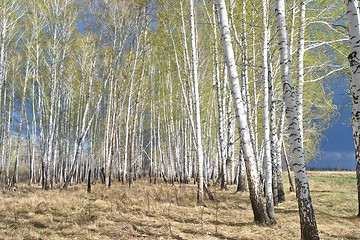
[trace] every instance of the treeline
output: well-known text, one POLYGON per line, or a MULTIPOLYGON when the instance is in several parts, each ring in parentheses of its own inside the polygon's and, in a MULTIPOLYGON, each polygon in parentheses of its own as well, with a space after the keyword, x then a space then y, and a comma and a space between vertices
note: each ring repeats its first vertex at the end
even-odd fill
MULTIPOLYGON (((134 179, 146 175, 154 182, 160 181, 189 183, 192 179, 199 184, 198 201, 203 202, 203 188, 211 181, 220 182, 223 190, 230 184, 238 184, 238 191, 245 191, 247 181, 256 221, 274 223, 273 206, 285 200, 282 181, 282 158, 290 154, 295 167, 305 167, 304 162, 317 157, 322 134, 330 125, 337 112, 332 100, 331 79, 347 76, 347 60, 343 53, 349 51, 346 42, 349 36, 343 23, 344 9, 342 1, 285 1, 253 1, 194 1, 141 0, 135 1, 11 0, 1 0, 0 7, 0 125, 1 180, 4 191, 18 181, 19 170, 26 170, 29 184, 38 183, 47 191, 59 183, 65 188, 72 183, 80 183, 87 180, 100 181, 110 187, 114 178, 132 187, 134 179), (262 206, 261 193, 264 183, 267 205, 262 206), (294 153, 301 148, 301 156, 294 153)), ((308 192, 306 173, 304 182, 295 175, 297 187, 304 186, 308 192)))

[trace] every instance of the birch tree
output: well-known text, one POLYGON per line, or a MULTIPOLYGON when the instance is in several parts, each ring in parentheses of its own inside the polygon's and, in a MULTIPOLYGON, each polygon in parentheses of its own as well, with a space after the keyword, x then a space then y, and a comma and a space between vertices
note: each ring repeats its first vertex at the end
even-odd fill
POLYGON ((278 34, 278 39, 280 55, 281 73, 281 77, 283 88, 283 93, 285 101, 286 111, 286 115, 288 126, 288 130, 290 137, 290 143, 293 162, 293 166, 295 174, 296 192, 298 202, 301 230, 301 235, 302 239, 319 239, 319 237, 315 217, 311 199, 303 151, 303 139, 299 128, 298 109, 296 103, 292 79, 291 60, 289 57, 289 47, 287 33, 287 29, 285 11, 285 4, 284 0, 275 0, 275 13, 277 22, 278 34))
POLYGON ((263 26, 263 51, 262 49, 263 57, 263 118, 264 144, 264 150, 265 174, 265 185, 266 207, 270 219, 275 222, 274 202, 273 198, 272 179, 272 162, 270 144, 269 107, 269 86, 268 55, 268 42, 269 32, 267 24, 268 22, 268 4, 266 0, 262 0, 263 26))
POLYGON ((203 155, 202 140, 201 125, 200 108, 200 104, 198 76, 197 54, 195 38, 196 38, 195 32, 194 7, 194 0, 190 0, 190 22, 191 42, 192 64, 192 72, 194 87, 194 92, 195 118, 196 140, 195 139, 198 159, 198 191, 197 196, 199 203, 203 203, 204 199, 203 186, 204 182, 203 175, 203 155))
POLYGON ((242 147, 247 173, 250 196, 255 221, 266 223, 271 223, 270 219, 266 212, 264 205, 261 198, 260 181, 253 149, 251 145, 249 129, 247 122, 244 104, 243 102, 239 84, 239 80, 235 62, 234 54, 231 40, 229 22, 225 2, 224 0, 218 0, 216 1, 219 17, 219 25, 224 55, 228 71, 231 90, 235 112, 237 121, 238 129, 242 143, 243 143, 242 147))
POLYGON ((355 147, 356 171, 357 180, 358 200, 358 217, 360 217, 360 104, 359 99, 360 95, 360 70, 359 72, 360 64, 360 45, 358 44, 360 41, 360 16, 358 2, 357 0, 345 0, 346 7, 349 26, 350 43, 351 51, 348 57, 350 65, 351 73, 351 84, 352 106, 352 123, 353 135, 355 147))

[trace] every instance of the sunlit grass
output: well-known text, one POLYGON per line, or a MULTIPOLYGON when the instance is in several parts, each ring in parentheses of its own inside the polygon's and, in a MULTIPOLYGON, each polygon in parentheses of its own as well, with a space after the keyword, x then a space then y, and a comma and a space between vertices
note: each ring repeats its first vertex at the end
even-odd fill
MULTIPOLYGON (((218 201, 213 202, 206 200, 206 207, 196 204, 196 185, 172 185, 161 183, 155 185, 148 183, 148 179, 141 179, 135 182, 134 188, 130 190, 127 186, 120 183, 114 183, 110 189, 100 184, 93 185, 93 190, 90 194, 86 192, 86 184, 73 186, 66 190, 55 189, 45 192, 39 187, 19 184, 16 190, 1 196, 0 215, 0 238, 9 239, 162 239, 300 239, 300 231, 296 197, 294 193, 288 192, 287 176, 284 176, 286 195, 286 202, 275 207, 277 225, 272 227, 255 224, 253 218, 248 192, 242 193, 235 193, 236 186, 230 186, 229 191, 220 191, 218 185, 209 187, 218 201)), ((356 217, 357 211, 357 198, 355 179, 355 173, 339 172, 310 172, 309 177, 312 198, 321 239, 360 239, 360 220, 356 217)))

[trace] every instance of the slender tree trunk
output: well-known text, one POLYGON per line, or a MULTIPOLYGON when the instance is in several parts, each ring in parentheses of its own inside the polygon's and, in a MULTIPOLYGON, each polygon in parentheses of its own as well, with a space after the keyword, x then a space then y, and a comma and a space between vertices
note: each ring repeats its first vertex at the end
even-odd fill
POLYGON ((298 59, 297 76, 297 103, 298 111, 299 127, 300 133, 303 139, 303 96, 304 74, 304 46, 305 24, 305 17, 306 3, 302 0, 301 0, 299 4, 300 5, 299 18, 299 22, 298 43, 298 48, 297 55, 298 59))
MULTIPOLYGON (((215 75, 216 97, 217 95, 218 125, 219 147, 220 152, 219 157, 220 157, 219 161, 221 164, 221 172, 220 170, 221 178, 221 189, 227 189, 227 185, 225 173, 225 168, 224 170, 222 162, 226 161, 226 155, 225 151, 226 149, 226 145, 224 137, 225 132, 224 117, 224 111, 222 101, 223 103, 223 98, 221 86, 219 70, 218 50, 217 37, 217 30, 215 26, 214 28, 214 61, 215 75)), ((213 13, 213 19, 214 25, 216 22, 216 11, 217 11, 214 4, 213 13)))
POLYGON ((140 79, 135 102, 135 107, 133 119, 132 133, 131 136, 130 152, 129 167, 129 188, 133 188, 134 172, 135 152, 135 141, 136 127, 138 115, 138 109, 140 94, 142 83, 142 79, 140 79))
MULTIPOLYGON (((154 146, 153 142, 154 143, 153 125, 153 118, 154 114, 153 105, 153 101, 151 97, 150 108, 150 141, 149 145, 150 149, 150 153, 149 174, 149 179, 150 183, 152 182, 153 170, 154 159, 153 158, 154 146)), ((153 96, 153 93, 152 94, 153 96)))
POLYGON ((235 112, 237 120, 238 128, 243 145, 242 149, 244 153, 245 164, 247 171, 249 189, 253 212, 255 221, 266 223, 270 223, 270 220, 267 214, 261 197, 260 180, 256 165, 256 161, 250 139, 250 135, 246 117, 244 104, 242 100, 235 60, 231 40, 229 25, 225 2, 224 0, 216 0, 219 17, 219 26, 222 38, 223 51, 228 69, 229 77, 232 93, 235 112))
POLYGON ((235 120, 232 114, 232 110, 231 105, 230 96, 229 96, 227 116, 228 121, 227 126, 227 157, 226 161, 227 169, 229 169, 230 170, 225 173, 229 173, 227 178, 229 183, 233 185, 234 175, 234 146, 235 124, 235 120))
POLYGON ((285 4, 284 0, 275 0, 275 12, 277 20, 278 38, 280 53, 281 74, 286 110, 286 114, 288 125, 288 129, 290 136, 290 140, 293 164, 295 174, 296 192, 298 202, 301 230, 301 235, 302 239, 319 239, 319 236, 316 223, 315 216, 310 195, 310 192, 303 153, 303 139, 299 127, 298 110, 296 104, 292 80, 291 61, 289 57, 289 52, 285 12, 285 4))
POLYGON ((239 159, 238 182, 237 191, 243 192, 246 191, 246 169, 244 160, 244 156, 243 155, 241 146, 240 145, 239 159))
POLYGON ((203 184, 204 184, 203 173, 203 154, 202 141, 201 126, 200 105, 199 88, 197 68, 198 68, 197 57, 196 41, 194 17, 194 0, 190 0, 190 23, 191 39, 192 61, 192 72, 194 88, 194 94, 195 116, 196 142, 196 146, 198 158, 198 189, 197 196, 198 202, 203 203, 204 199, 203 184))
MULTIPOLYGON (((253 119, 251 111, 251 105, 249 87, 249 81, 248 66, 249 62, 248 57, 248 50, 247 33, 248 29, 247 27, 246 4, 246 0, 242 0, 242 11, 241 15, 242 21, 242 35, 241 46, 242 55, 241 81, 243 86, 244 84, 245 99, 246 109, 249 128, 250 132, 250 136, 254 150, 255 156, 255 158, 257 158, 257 154, 256 139, 254 129, 255 126, 256 129, 256 123, 253 127, 253 119)), ((256 89, 254 89, 254 95, 256 98, 256 89)), ((261 161, 258 159, 256 159, 256 161, 261 161)), ((255 83, 256 82, 254 78, 254 85, 255 83)))
MULTIPOLYGON (((285 195, 283 185, 282 161, 282 157, 281 152, 283 140, 283 136, 285 121, 285 104, 283 100, 282 102, 281 111, 278 130, 276 146, 276 155, 275 153, 277 164, 277 170, 278 190, 279 202, 285 202, 285 195)), ((291 181, 292 189, 294 192, 294 188, 291 181)), ((287 153, 284 153, 284 157, 285 155, 287 153)))
POLYGON ((295 190, 293 183, 291 174, 290 163, 289 163, 286 151, 286 148, 283 140, 280 142, 282 143, 282 147, 284 155, 284 159, 286 164, 288 176, 290 187, 290 192, 294 192, 295 190))
POLYGON ((263 102, 263 120, 264 142, 264 151, 265 173, 265 186, 266 206, 267 212, 270 219, 273 223, 276 223, 275 217, 274 206, 273 194, 272 187, 272 162, 270 144, 270 137, 269 114, 269 86, 268 81, 269 81, 268 58, 268 38, 269 32, 267 24, 268 22, 268 4, 266 0, 262 0, 263 26, 264 30, 263 37, 263 46, 262 50, 263 56, 263 102))
MULTIPOLYGON (((268 74, 269 80, 269 103, 270 125, 270 145, 271 149, 272 171, 272 186, 273 192, 274 206, 277 206, 279 202, 279 191, 281 191, 279 188, 278 183, 279 183, 278 176, 278 171, 280 170, 281 171, 279 164, 279 158, 281 158, 281 155, 278 155, 278 143, 279 141, 277 137, 276 126, 276 114, 275 112, 276 102, 274 98, 273 86, 272 65, 270 55, 270 53, 268 54, 269 58, 268 64, 269 68, 269 76, 268 74)), ((283 196, 283 188, 282 190, 282 194, 283 196)), ((281 163, 281 159, 280 159, 280 163, 281 163)), ((282 182, 282 178, 281 176, 281 180, 282 182)))
POLYGON ((260 156, 259 157, 258 136, 257 126, 258 120, 258 105, 259 95, 257 92, 257 78, 256 65, 257 61, 256 54, 256 39, 255 30, 256 26, 254 22, 255 16, 255 10, 253 7, 252 12, 252 68, 253 68, 252 72, 253 90, 254 102, 252 114, 253 114, 254 130, 254 144, 253 148, 255 149, 254 151, 257 162, 257 166, 258 170, 260 173, 260 177, 262 180, 262 162, 260 156))

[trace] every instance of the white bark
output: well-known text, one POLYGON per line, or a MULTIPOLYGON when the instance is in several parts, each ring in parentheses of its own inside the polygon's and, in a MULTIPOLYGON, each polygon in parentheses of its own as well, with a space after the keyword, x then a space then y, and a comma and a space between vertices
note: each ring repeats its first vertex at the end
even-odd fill
MULTIPOLYGON (((219 66, 218 53, 217 34, 217 30, 215 26, 214 29, 214 54, 215 82, 216 90, 218 117, 218 125, 219 147, 219 153, 221 166, 221 188, 223 189, 227 189, 227 185, 226 176, 224 176, 225 170, 223 167, 224 166, 223 164, 226 160, 226 156, 225 149, 226 151, 225 134, 224 116, 223 101, 222 86, 220 81, 219 66)), ((214 5, 213 12, 213 22, 215 25, 216 21, 216 10, 214 5)))
POLYGON ((261 159, 259 155, 258 138, 257 124, 258 120, 258 103, 259 95, 257 92, 257 82, 256 71, 255 71, 257 59, 256 56, 256 48, 255 50, 256 44, 255 25, 254 21, 255 15, 255 11, 253 8, 252 13, 252 57, 253 59, 252 64, 253 72, 252 76, 253 86, 253 90, 254 104, 252 114, 253 114, 254 130, 254 147, 253 145, 255 155, 257 160, 257 166, 258 170, 260 173, 261 176, 262 174, 262 163, 261 159))
POLYGON ((348 57, 350 63, 351 71, 351 83, 352 105, 352 121, 353 135, 355 147, 356 169, 357 180, 358 200, 358 217, 360 217, 360 104, 359 100, 360 94, 360 70, 359 72, 360 64, 360 44, 359 46, 360 38, 360 16, 358 2, 357 0, 345 0, 346 8, 348 17, 351 51, 350 55, 348 57))
MULTIPOLYGON (((248 23, 247 24, 246 9, 246 1, 242 0, 242 12, 241 16, 242 20, 242 38, 241 42, 242 50, 241 48, 242 54, 242 60, 241 81, 243 86, 244 84, 245 96, 245 100, 247 116, 250 134, 250 136, 254 150, 256 161, 260 161, 257 157, 257 148, 256 139, 254 131, 254 129, 258 125, 253 126, 253 120, 251 108, 251 104, 249 88, 249 79, 248 66, 249 62, 248 57, 248 53, 247 32, 248 28, 246 27, 248 23)), ((255 82, 256 82, 255 78, 253 79, 254 83, 254 97, 256 97, 256 86, 255 82)), ((254 62, 256 62, 256 58, 254 54, 253 59, 254 57, 254 62)), ((256 109, 254 106, 254 110, 256 109)), ((255 33, 254 36, 252 37, 255 37, 255 33)), ((257 104, 256 102, 255 105, 257 104)))
POLYGON ((216 0, 219 17, 219 26, 221 35, 224 54, 228 70, 229 78, 235 111, 240 137, 243 144, 242 146, 247 172, 250 195, 255 221, 270 223, 270 221, 267 215, 261 198, 260 181, 256 163, 255 157, 251 143, 249 130, 246 117, 244 104, 243 102, 239 84, 239 80, 231 41, 230 30, 227 12, 225 2, 224 0, 216 0))
POLYGON ((271 153, 272 162, 273 170, 272 168, 273 177, 272 182, 273 180, 273 190, 274 206, 277 206, 279 202, 284 202, 285 200, 282 180, 281 157, 281 147, 279 138, 283 139, 282 138, 282 133, 284 118, 285 111, 281 111, 279 115, 280 120, 278 125, 280 126, 278 128, 280 133, 278 135, 276 127, 277 127, 276 120, 276 100, 274 94, 274 82, 273 73, 271 60, 269 57, 268 67, 269 65, 269 87, 270 123, 270 131, 271 153))
POLYGON ((230 102, 231 102, 229 97, 229 103, 227 107, 228 108, 227 113, 227 152, 226 167, 228 170, 226 172, 228 176, 227 178, 229 183, 233 185, 234 175, 234 144, 235 138, 234 140, 235 132, 235 121, 234 117, 232 113, 232 108, 230 102))
POLYGON ((302 239, 319 239, 318 232, 311 200, 305 163, 303 153, 302 136, 299 127, 298 110, 296 105, 295 96, 292 79, 291 60, 289 57, 289 48, 287 34, 287 30, 285 14, 285 4, 284 0, 275 0, 275 12, 277 20, 278 38, 280 53, 281 74, 286 110, 286 114, 288 125, 288 130, 290 137, 290 141, 296 185, 296 192, 298 200, 299 213, 300 217, 301 233, 302 239))
POLYGON ((306 4, 303 0, 298 4, 300 4, 299 19, 298 45, 298 50, 297 54, 298 59, 297 76, 297 103, 298 111, 299 127, 300 133, 303 139, 303 96, 304 74, 304 46, 305 24, 305 16, 306 4))
POLYGON ((194 104, 195 110, 194 108, 195 121, 196 143, 197 152, 198 160, 198 191, 197 195, 198 201, 202 203, 204 200, 203 183, 204 185, 203 172, 203 155, 202 140, 201 125, 200 106, 200 102, 198 76, 197 70, 198 70, 196 41, 194 17, 194 0, 190 0, 190 27, 191 37, 192 67, 192 71, 194 91, 194 104))
POLYGON ((267 24, 268 22, 268 4, 266 0, 262 0, 263 26, 263 45, 262 49, 263 57, 263 103, 263 120, 264 142, 264 151, 265 173, 265 186, 266 206, 267 212, 271 220, 275 222, 275 217, 273 196, 272 185, 272 162, 270 144, 270 137, 269 114, 269 87, 268 80, 269 82, 268 59, 268 38, 269 32, 267 24))

